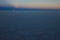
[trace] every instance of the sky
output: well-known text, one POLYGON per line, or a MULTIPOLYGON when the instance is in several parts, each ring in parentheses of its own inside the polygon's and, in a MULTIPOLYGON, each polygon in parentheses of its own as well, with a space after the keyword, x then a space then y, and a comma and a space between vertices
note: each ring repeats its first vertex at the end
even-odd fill
POLYGON ((12 6, 18 8, 22 8, 20 7, 25 8, 49 8, 60 9, 60 0, 0 0, 0 6, 12 6))

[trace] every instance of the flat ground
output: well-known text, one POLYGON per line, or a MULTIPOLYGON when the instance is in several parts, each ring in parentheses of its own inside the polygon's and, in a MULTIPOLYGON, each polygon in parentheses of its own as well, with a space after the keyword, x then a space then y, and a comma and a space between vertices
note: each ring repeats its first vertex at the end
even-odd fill
POLYGON ((58 11, 0 11, 0 40, 60 40, 60 12, 58 11))

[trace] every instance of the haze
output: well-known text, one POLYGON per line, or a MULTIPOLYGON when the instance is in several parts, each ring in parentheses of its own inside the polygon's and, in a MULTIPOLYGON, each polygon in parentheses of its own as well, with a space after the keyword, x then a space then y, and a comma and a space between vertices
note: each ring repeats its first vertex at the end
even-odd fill
POLYGON ((60 9, 60 0, 0 0, 0 6, 12 6, 18 8, 22 8, 20 7, 25 8, 49 8, 60 9))

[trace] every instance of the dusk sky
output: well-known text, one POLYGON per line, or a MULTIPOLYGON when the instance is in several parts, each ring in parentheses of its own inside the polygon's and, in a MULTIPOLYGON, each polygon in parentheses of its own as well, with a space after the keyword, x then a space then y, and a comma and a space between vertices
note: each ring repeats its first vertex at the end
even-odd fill
POLYGON ((17 8, 19 7, 22 8, 20 7, 25 8, 53 8, 60 9, 60 0, 0 0, 0 6, 10 6, 17 7, 17 8))

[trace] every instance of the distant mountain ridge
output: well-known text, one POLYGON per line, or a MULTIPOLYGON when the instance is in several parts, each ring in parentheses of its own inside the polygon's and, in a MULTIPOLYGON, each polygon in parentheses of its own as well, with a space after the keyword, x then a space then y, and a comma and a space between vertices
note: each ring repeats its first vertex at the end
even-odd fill
POLYGON ((26 11, 31 10, 60 10, 60 9, 46 9, 38 8, 40 9, 34 8, 21 8, 9 7, 0 7, 0 10, 20 10, 21 11, 28 10, 26 11))
POLYGON ((13 7, 0 7, 0 10, 12 10, 16 8, 13 7))

